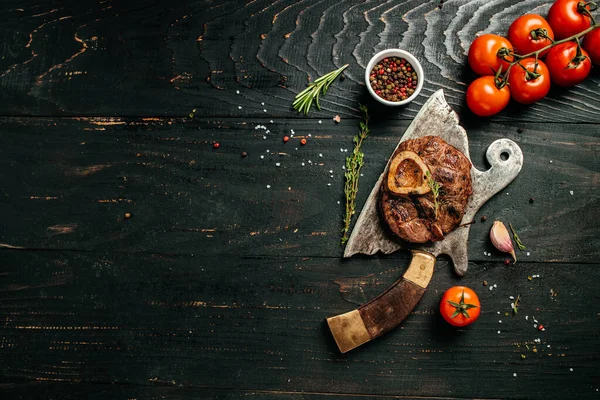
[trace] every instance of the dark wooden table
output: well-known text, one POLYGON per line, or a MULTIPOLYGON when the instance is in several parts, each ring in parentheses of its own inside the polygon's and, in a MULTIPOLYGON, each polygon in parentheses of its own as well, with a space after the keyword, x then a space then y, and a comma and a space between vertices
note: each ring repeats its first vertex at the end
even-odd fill
POLYGON ((0 399, 111 399, 309 399, 600 398, 599 237, 600 74, 597 66, 585 83, 568 90, 553 89, 547 98, 531 107, 514 105, 491 119, 476 118, 465 108, 464 91, 473 77, 464 63, 470 42, 481 31, 503 34, 514 17, 529 12, 546 13, 551 2, 515 1, 279 1, 2 1, 0 32, 0 399), (484 151, 490 143, 502 136, 516 141, 524 151, 525 163, 519 178, 482 208, 470 233, 469 272, 462 280, 454 274, 447 258, 439 258, 431 285, 420 304, 399 329, 348 354, 340 355, 325 323, 325 317, 348 311, 379 293, 402 274, 409 260, 408 252, 342 260, 340 241, 344 163, 359 121, 358 102, 368 103, 373 116, 358 197, 359 210, 403 132, 429 95, 441 88, 468 131, 474 165, 485 170, 484 151), (370 101, 362 81, 365 64, 376 51, 397 46, 413 52, 422 62, 428 79, 418 99, 405 108, 387 109, 370 101), (483 310, 479 321, 467 329, 450 329, 436 311, 443 291, 455 284, 469 285, 479 293, 483 310), (304 117, 291 110, 292 99, 310 80, 346 63, 351 65, 322 101, 322 109, 304 117), (527 248, 513 266, 488 241, 489 227, 496 218, 514 224, 527 248), (520 294, 519 314, 513 316, 509 303, 520 294), (543 333, 534 327, 534 319, 547 328, 543 333), (295 131, 288 144, 281 139, 295 131))

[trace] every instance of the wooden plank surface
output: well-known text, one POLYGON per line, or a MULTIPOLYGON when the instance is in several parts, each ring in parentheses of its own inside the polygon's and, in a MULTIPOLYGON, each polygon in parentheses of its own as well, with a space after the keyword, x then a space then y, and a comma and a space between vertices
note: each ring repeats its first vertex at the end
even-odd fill
MULTIPOLYGON (((335 85, 323 101, 324 111, 315 115, 327 117, 332 113, 348 116, 357 114, 357 100, 368 99, 363 83, 363 71, 370 57, 380 50, 399 46, 410 51, 422 61, 427 81, 418 100, 403 109, 390 112, 389 118, 411 119, 430 94, 441 88, 445 89, 450 104, 466 115, 464 93, 473 76, 464 65, 469 45, 479 32, 505 34, 511 20, 528 12, 547 13, 551 1, 445 1, 442 8, 439 1, 297 1, 292 0, 239 2, 185 1, 152 2, 144 0, 124 2, 108 1, 31 2, 3 1, 0 31, 4 43, 0 65, 0 115, 139 115, 186 116, 193 107, 208 116, 235 116, 239 105, 245 117, 263 115, 263 108, 273 117, 296 116, 289 106, 294 96, 308 81, 342 65, 349 64, 345 81, 335 85)), ((584 83, 570 90, 554 90, 547 99, 533 106, 511 106, 499 119, 526 121, 580 121, 597 122, 600 118, 600 102, 597 96, 600 78, 597 70, 584 83)))
POLYGON ((382 257, 344 262, 338 259, 297 257, 227 257, 204 257, 77 252, 4 250, 0 294, 0 310, 6 317, 0 329, 3 356, 2 375, 9 379, 140 385, 293 392, 440 397, 527 398, 563 398, 576 388, 583 398, 594 398, 598 384, 597 364, 600 357, 597 344, 599 265, 526 263, 509 266, 496 262, 475 263, 467 277, 458 280, 446 261, 439 261, 427 294, 400 328, 350 353, 340 355, 327 329, 325 317, 354 308, 354 304, 379 292, 401 274, 408 260, 382 257), (443 322, 437 310, 442 291, 455 282, 477 288, 483 305, 482 316, 476 324, 466 329, 453 330, 443 322), (522 295, 519 315, 511 315, 510 296, 522 295), (547 327, 544 333, 534 328, 534 318, 547 327), (474 372, 484 385, 472 385, 474 372), (579 309, 574 316, 571 309, 574 303, 579 309))
POLYGON ((512 19, 527 12, 547 13, 551 1, 357 1, 183 1, 7 1, 0 4, 0 329, 0 399, 312 399, 497 399, 600 398, 599 335, 600 228, 594 219, 599 210, 600 77, 597 66, 585 82, 569 90, 553 89, 547 99, 529 107, 513 105, 492 119, 477 119, 464 107, 464 91, 474 77, 465 65, 469 44, 479 32, 505 33, 512 19), (358 103, 367 103, 373 116, 357 202, 359 210, 402 133, 428 96, 441 87, 469 135, 472 160, 478 169, 486 169, 485 148, 502 136, 517 141, 526 158, 520 177, 481 209, 469 234, 469 273, 459 280, 444 256, 438 260, 433 280, 421 303, 398 329, 346 355, 339 355, 324 318, 353 309, 380 293, 403 273, 409 261, 407 253, 343 260, 340 239, 343 193, 343 166, 358 127, 358 103), (387 47, 405 47, 421 60, 427 77, 422 94, 408 107, 390 110, 370 101, 361 79, 370 55, 387 47), (479 293, 484 308, 479 322, 467 329, 451 330, 436 311, 443 291, 455 284, 469 285, 479 293), (290 108, 293 97, 312 79, 346 63, 350 66, 322 100, 323 109, 304 117, 290 108), (504 265, 505 256, 491 247, 487 234, 494 219, 513 223, 527 248, 516 265, 504 265), (523 298, 519 314, 511 315, 510 296, 523 298), (543 333, 534 327, 534 318, 547 328, 543 333))

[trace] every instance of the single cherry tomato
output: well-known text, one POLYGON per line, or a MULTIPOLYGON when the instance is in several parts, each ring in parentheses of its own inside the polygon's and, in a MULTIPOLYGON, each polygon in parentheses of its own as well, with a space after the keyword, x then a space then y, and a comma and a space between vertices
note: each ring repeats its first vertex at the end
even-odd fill
POLYGON ((530 104, 540 100, 549 92, 551 83, 549 70, 543 61, 539 60, 536 62, 535 58, 532 57, 521 60, 518 64, 513 65, 511 69, 508 81, 510 88, 511 97, 517 102, 525 104, 530 104))
POLYGON ((456 286, 448 289, 444 294, 440 303, 440 312, 445 320, 452 325, 460 327, 468 325, 476 321, 479 316, 481 311, 479 298, 472 289, 462 286, 456 286))
POLYGON ((586 34, 582 45, 584 49, 588 54, 590 58, 592 63, 598 67, 600 67, 600 28, 597 28, 590 32, 591 33, 586 34))
MULTIPOLYGON (((554 34, 552 29, 546 20, 538 14, 526 14, 516 19, 509 28, 507 38, 514 47, 514 51, 518 54, 523 55, 536 51, 551 44, 554 39, 554 34)), ((541 57, 546 56, 548 49, 539 55, 541 57)))
POLYGON ((573 86, 583 81, 589 75, 591 68, 591 63, 588 54, 574 42, 566 42, 557 45, 551 49, 546 58, 546 64, 550 73, 551 81, 559 86, 568 87, 573 86))
POLYGON ((496 84, 496 78, 493 76, 483 76, 472 82, 467 89, 466 97, 467 105, 472 112, 479 116, 491 116, 499 112, 506 107, 510 99, 510 91, 508 86, 504 86, 499 89, 496 84))
POLYGON ((552 28, 556 39, 563 39, 577 34, 591 26, 591 17, 585 13, 590 11, 590 6, 581 0, 556 0, 549 11, 547 20, 552 28))
POLYGON ((492 34, 485 34, 476 38, 470 46, 468 54, 468 62, 471 68, 476 74, 484 76, 489 75, 494 75, 501 65, 504 71, 508 66, 513 59, 512 54, 512 44, 504 37, 492 34))

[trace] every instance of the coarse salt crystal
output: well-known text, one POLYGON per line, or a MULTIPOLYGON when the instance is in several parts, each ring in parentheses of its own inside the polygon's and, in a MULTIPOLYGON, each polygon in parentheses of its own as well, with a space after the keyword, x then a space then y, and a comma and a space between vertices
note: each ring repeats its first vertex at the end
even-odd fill
POLYGON ((321 157, 322 159, 323 155, 322 153, 321 153, 319 153, 319 157, 321 157))
POLYGON ((530 252, 527 252, 526 255, 528 258, 530 256, 530 252))
POLYGON ((512 302, 510 305, 511 308, 514 308, 515 306, 514 302, 513 304, 512 302))
POLYGON ((574 195, 574 191, 570 191, 570 193, 569 191, 570 195, 574 195))
POLYGON ((278 167, 281 165, 281 164, 279 162, 275 164, 277 168, 278 167))
POLYGON ((265 151, 268 153, 271 151, 268 149, 265 151))
POLYGON ((363 177, 364 176, 361 172, 360 176, 363 177))
POLYGON ((266 140, 268 138, 265 136, 263 136, 263 140, 266 140))
POLYGON ((260 158, 263 159, 264 159, 264 155, 261 155, 260 158))
POLYGON ((342 166, 342 169, 345 170, 346 169, 345 166, 342 166))
POLYGON ((513 300, 514 298, 514 296, 509 296, 509 299, 513 300))
POLYGON ((326 184, 329 186, 331 186, 331 183, 326 184))
POLYGON ((330 178, 333 178, 335 176, 331 175, 330 178))
POLYGON ((264 102, 260 102, 262 103, 260 104, 264 106, 266 104, 264 102))
POLYGON ((501 324, 502 322, 502 320, 497 321, 501 324))
POLYGON ((509 195, 508 191, 506 194, 507 195, 509 195))
POLYGON ((270 185, 266 185, 266 186, 268 189, 272 187, 270 185))
POLYGON ((330 170, 329 173, 332 174, 333 174, 333 170, 330 170))
MULTIPOLYGON (((497 286, 497 284, 492 285, 494 286, 495 289, 497 286)), ((490 252, 490 254, 491 254, 491 253, 490 252)))
POLYGON ((490 286, 489 289, 491 292, 493 290, 493 286, 490 286))
POLYGON ((270 133, 270 130, 266 130, 265 133, 268 134, 270 133))
POLYGON ((528 316, 525 316, 525 320, 528 320, 528 316))
POLYGON ((539 325, 535 324, 533 326, 534 328, 538 328, 536 327, 539 325))
POLYGON ((268 111, 265 109, 263 109, 263 112, 266 113, 268 111))
POLYGON ((341 202, 339 201, 337 201, 337 204, 341 204, 341 202))
POLYGON ((568 369, 572 372, 573 372, 573 368, 568 369))
POLYGON ((238 90, 236 90, 236 94, 240 94, 240 91, 238 90))
POLYGON ((319 120, 318 123, 321 124, 322 124, 322 120, 319 120))
POLYGON ((305 166, 305 163, 303 161, 301 165, 304 166, 305 166))
POLYGON ((343 152, 344 151, 343 148, 340 148, 340 152, 343 152))
POLYGON ((547 348, 550 348, 551 346, 552 345, 547 345, 547 348))
POLYGON ((307 161, 309 162, 307 163, 312 164, 312 161, 310 160, 307 161))
POLYGON ((517 373, 513 373, 513 377, 517 377, 517 373))
POLYGON ((497 311, 498 316, 500 313, 500 311, 497 311))
POLYGON ((241 110, 242 108, 242 106, 238 106, 238 109, 241 110))
POLYGON ((273 120, 270 120, 270 123, 273 123, 273 120))
POLYGON ((309 132, 308 137, 312 137, 312 133, 311 135, 309 132))
POLYGON ((502 332, 499 330, 496 332, 499 334, 502 332))

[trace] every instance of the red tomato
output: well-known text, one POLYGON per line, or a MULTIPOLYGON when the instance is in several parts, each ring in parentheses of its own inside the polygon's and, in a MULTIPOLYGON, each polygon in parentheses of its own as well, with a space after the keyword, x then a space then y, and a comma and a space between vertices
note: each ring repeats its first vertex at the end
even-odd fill
POLYGON ((467 105, 472 112, 479 116, 491 116, 499 112, 506 107, 510 99, 510 91, 507 85, 499 89, 497 88, 494 76, 484 76, 477 79, 470 84, 467 90, 466 97, 467 105))
POLYGON ((553 47, 548 54, 546 58, 546 64, 548 68, 552 82, 560 86, 567 87, 573 86, 584 80, 588 75, 591 69, 591 63, 588 55, 582 48, 579 55, 577 43, 571 42, 566 42, 553 47))
MULTIPOLYGON (((509 28, 507 38, 514 47, 514 51, 521 55, 528 54, 547 46, 551 44, 554 39, 554 34, 552 29, 546 20, 539 15, 533 14, 526 14, 516 19, 509 28)), ((545 50, 539 57, 545 56, 549 50, 545 50)))
POLYGON ((494 75, 501 65, 505 71, 510 63, 513 59, 511 50, 513 46, 506 38, 492 34, 485 34, 476 38, 470 46, 468 54, 468 61, 470 66, 475 73, 479 75, 494 75), (504 54, 509 62, 504 61, 500 56, 504 54))
POLYGON ((596 28, 591 32, 586 35, 583 44, 583 48, 588 54, 590 58, 592 63, 598 67, 600 67, 600 28, 596 28))
POLYGON ((591 25, 591 18, 583 13, 581 12, 584 8, 588 10, 590 9, 590 5, 585 5, 583 1, 579 0, 557 0, 550 8, 547 19, 554 32, 556 39, 563 39, 574 35, 590 27, 591 25))
POLYGON ((551 83, 549 70, 542 60, 537 60, 537 67, 535 58, 531 57, 521 60, 518 64, 513 66, 510 72, 508 82, 510 86, 511 97, 517 102, 525 104, 530 104, 540 100, 549 92, 551 83))
POLYGON ((472 289, 462 286, 456 286, 448 289, 444 294, 440 303, 440 312, 445 320, 452 325, 462 327, 470 324, 477 320, 481 311, 479 299, 472 289))

